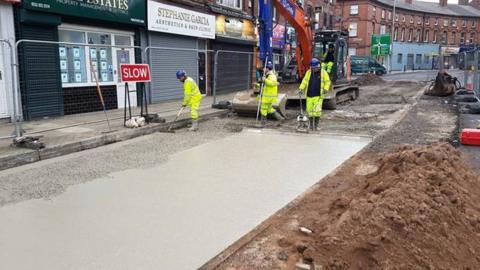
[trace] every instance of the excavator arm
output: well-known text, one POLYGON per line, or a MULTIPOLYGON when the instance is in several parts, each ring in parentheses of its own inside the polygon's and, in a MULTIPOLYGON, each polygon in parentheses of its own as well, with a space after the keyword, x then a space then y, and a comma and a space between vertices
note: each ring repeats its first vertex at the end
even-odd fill
POLYGON ((291 26, 295 29, 297 38, 296 58, 298 67, 298 73, 300 78, 304 78, 303 77, 306 71, 309 67, 309 63, 312 57, 312 53, 313 37, 310 26, 310 23, 303 9, 291 0, 272 0, 274 5, 277 10, 288 22, 291 26))

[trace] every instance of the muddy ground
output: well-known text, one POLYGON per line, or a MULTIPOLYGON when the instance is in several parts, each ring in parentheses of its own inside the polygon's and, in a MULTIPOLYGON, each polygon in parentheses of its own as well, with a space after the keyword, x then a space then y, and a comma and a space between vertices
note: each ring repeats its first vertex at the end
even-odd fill
POLYGON ((457 109, 451 98, 428 97, 421 95, 420 85, 416 83, 387 82, 381 85, 362 87, 360 100, 341 105, 338 110, 326 112, 322 121, 322 131, 375 136, 374 141, 370 145, 264 223, 205 265, 204 269, 243 270, 262 269, 295 269, 297 263, 309 264, 316 269, 480 269, 480 257, 478 253, 480 237, 479 183, 478 178, 463 161, 464 156, 450 145, 457 145, 457 109), (313 230, 311 234, 299 232, 301 226, 313 230), (421 148, 444 141, 445 144, 428 148, 421 148), (397 147, 404 144, 414 145, 411 147, 397 147))

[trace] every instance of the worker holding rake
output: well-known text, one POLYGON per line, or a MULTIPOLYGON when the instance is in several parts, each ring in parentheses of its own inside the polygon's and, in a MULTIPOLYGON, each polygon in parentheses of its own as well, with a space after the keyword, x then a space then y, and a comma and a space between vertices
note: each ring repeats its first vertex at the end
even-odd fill
POLYGON ((192 126, 188 129, 191 131, 198 131, 198 122, 199 114, 198 112, 202 98, 201 93, 196 83, 192 78, 187 76, 185 70, 179 70, 176 72, 176 76, 179 81, 183 83, 184 87, 184 97, 182 105, 182 108, 189 107, 191 112, 192 126))
POLYGON ((306 92, 306 106, 307 114, 309 118, 309 125, 311 130, 315 131, 319 131, 319 120, 322 113, 322 108, 324 95, 325 91, 330 90, 331 82, 328 74, 325 70, 320 68, 321 64, 317 58, 313 58, 310 63, 310 69, 306 73, 299 88, 301 94, 306 92))

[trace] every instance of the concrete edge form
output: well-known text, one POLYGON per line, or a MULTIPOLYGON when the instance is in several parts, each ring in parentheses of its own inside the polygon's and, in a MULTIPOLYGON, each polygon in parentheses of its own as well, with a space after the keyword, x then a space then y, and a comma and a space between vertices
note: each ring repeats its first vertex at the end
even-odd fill
MULTIPOLYGON (((29 150, 20 154, 16 153, 4 157, 0 157, 0 171, 43 160, 61 156, 110 144, 158 132, 167 131, 171 124, 171 122, 156 124, 150 124, 141 128, 131 129, 122 129, 111 133, 93 137, 75 142, 71 142, 53 146, 38 150, 29 150)), ((201 122, 209 120, 216 117, 226 116, 228 114, 228 110, 223 110, 205 114, 198 120, 201 122)), ((171 128, 176 129, 186 127, 190 121, 189 119, 182 119, 173 124, 171 128)))

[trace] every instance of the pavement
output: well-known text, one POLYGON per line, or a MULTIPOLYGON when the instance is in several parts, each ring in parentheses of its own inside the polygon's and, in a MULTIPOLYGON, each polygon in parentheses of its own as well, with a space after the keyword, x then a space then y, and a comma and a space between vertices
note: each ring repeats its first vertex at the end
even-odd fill
MULTIPOLYGON (((387 74, 381 77, 384 79, 387 80, 405 80, 426 81, 424 82, 429 81, 435 78, 438 72, 438 70, 416 70, 418 71, 396 72, 392 72, 391 74, 387 74)), ((462 83, 463 86, 464 82, 463 84, 464 76, 464 71, 456 69, 452 70, 447 70, 447 72, 453 76, 457 77, 462 83)))
MULTIPOLYGON (((23 122, 22 126, 25 136, 39 136, 41 141, 47 146, 42 150, 33 150, 11 146, 12 139, 7 138, 13 134, 14 127, 11 123, 0 125, 0 161, 0 170, 22 165, 46 159, 92 148, 160 131, 166 130, 177 113, 181 103, 179 100, 148 105, 149 114, 156 114, 165 119, 167 123, 152 123, 141 128, 131 129, 123 127, 124 109, 109 110, 107 113, 109 121, 107 123, 104 111, 71 115, 54 118, 49 118, 31 121, 23 122)), ((205 97, 200 108, 201 121, 227 112, 223 110, 212 109, 213 97, 205 97)), ((189 114, 188 110, 178 120, 174 127, 178 128, 188 124, 189 114)), ((216 96, 218 101, 233 99, 234 93, 216 96)), ((140 107, 132 108, 132 116, 140 115, 140 107)))

